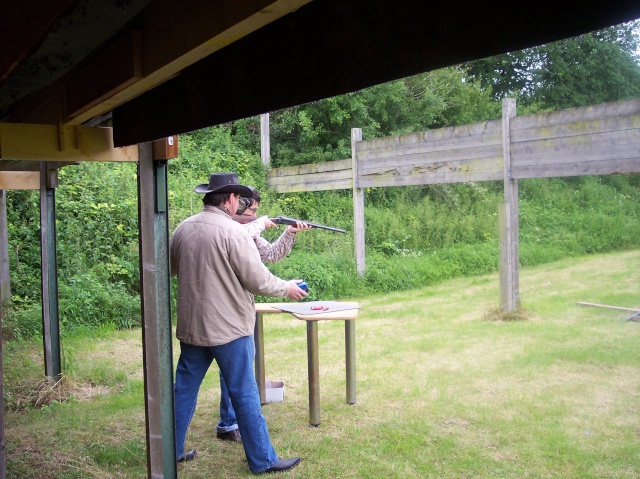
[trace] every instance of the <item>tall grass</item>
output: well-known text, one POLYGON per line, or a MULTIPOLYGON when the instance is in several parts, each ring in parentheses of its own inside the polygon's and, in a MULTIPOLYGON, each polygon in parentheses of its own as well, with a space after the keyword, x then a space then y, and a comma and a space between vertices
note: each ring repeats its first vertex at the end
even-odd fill
MULTIPOLYGON (((276 451, 284 457, 301 456, 304 461, 286 477, 323 479, 361 477, 384 478, 580 478, 599 479, 632 478, 640 476, 640 417, 637 396, 640 389, 639 322, 624 321, 630 314, 612 309, 578 307, 578 301, 629 307, 640 307, 640 252, 634 251, 563 260, 522 270, 521 291, 528 319, 517 321, 491 321, 486 318, 498 302, 498 276, 493 274, 442 281, 432 286, 356 298, 362 305, 356 324, 357 404, 345 403, 344 329, 342 322, 328 321, 319 323, 321 427, 309 428, 305 324, 289 315, 270 315, 265 323, 266 377, 285 381, 285 401, 263 406, 276 451)), ((146 476, 141 330, 111 331, 104 329, 97 334, 67 337, 64 350, 74 356, 72 400, 38 408, 24 407, 6 416, 8 476, 17 479, 40 477, 73 478, 137 478, 146 476)), ((211 368, 202 388, 186 446, 199 449, 197 460, 179 466, 179 478, 251 478, 241 445, 217 441, 215 437, 219 391, 216 367, 211 368)), ((17 341, 9 343, 5 356, 6 392, 14 400, 19 385, 39 382, 41 371, 41 342, 17 341)))

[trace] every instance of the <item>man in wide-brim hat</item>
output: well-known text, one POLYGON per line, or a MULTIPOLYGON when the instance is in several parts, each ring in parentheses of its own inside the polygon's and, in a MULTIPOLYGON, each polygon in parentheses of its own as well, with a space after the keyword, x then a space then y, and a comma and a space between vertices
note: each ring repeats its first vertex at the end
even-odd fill
POLYGON ((196 406, 198 391, 211 362, 215 359, 226 384, 236 416, 250 470, 254 473, 276 472, 290 469, 300 463, 300 458, 285 460, 278 457, 271 443, 265 419, 261 413, 259 393, 253 371, 255 350, 253 336, 255 317, 254 294, 299 300, 308 294, 296 285, 300 280, 285 281, 271 274, 263 264, 253 241, 240 224, 231 219, 237 210, 241 195, 251 196, 251 189, 239 183, 236 173, 215 173, 210 176, 208 184, 197 185, 196 193, 204 193, 202 212, 186 219, 176 229, 170 241, 171 274, 178 276, 178 318, 176 332, 181 351, 176 371, 175 393, 176 451, 178 462, 195 459, 196 450, 184 451, 187 430, 196 406))
POLYGON ((250 187, 238 184, 238 178, 236 173, 215 173, 210 175, 209 182, 208 184, 201 184, 195 187, 194 191, 201 194, 216 193, 236 193, 243 197, 251 197, 252 191, 250 187))

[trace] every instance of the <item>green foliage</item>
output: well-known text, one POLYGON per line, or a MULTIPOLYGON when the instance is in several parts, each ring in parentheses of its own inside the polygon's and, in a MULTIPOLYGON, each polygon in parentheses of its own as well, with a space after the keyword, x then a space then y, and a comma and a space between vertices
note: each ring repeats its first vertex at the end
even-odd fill
MULTIPOLYGON (((59 170, 60 185, 56 190, 56 214, 59 309, 62 332, 68 332, 110 324, 118 328, 132 327, 140 323, 137 209, 136 164, 83 164, 59 170)), ((4 313, 5 330, 15 337, 28 337, 40 333, 42 321, 40 301, 40 226, 38 192, 10 191, 7 196, 8 233, 11 269, 12 307, 4 313)))
MULTIPOLYGON (((210 172, 235 171, 242 182, 258 188, 262 194, 260 214, 289 216, 345 229, 345 235, 315 229, 298 235, 292 255, 269 267, 279 277, 306 279, 313 299, 336 299, 431 285, 450 277, 495 272, 498 260, 498 205, 503 199, 502 182, 495 182, 366 189, 365 196, 366 276, 360 279, 355 268, 352 191, 277 194, 267 188, 267 176, 259 155, 260 118, 254 117, 180 136, 179 158, 168 163, 169 229, 171 233, 183 219, 202 210, 201 196, 192 190, 196 185, 207 182, 210 172)), ((519 97, 520 114, 640 96, 640 71, 637 63, 638 21, 564 41, 454 67, 433 71, 341 96, 275 112, 270 115, 272 167, 345 159, 351 156, 351 128, 362 128, 365 139, 499 118, 499 98, 515 94, 519 97)), ((83 164, 61 168, 56 192, 60 319, 64 333, 135 327, 140 319, 136 164, 83 164)), ((523 265, 532 265, 572 256, 640 247, 640 174, 603 177, 525 180, 520 182, 520 260, 523 265)), ((12 304, 3 310, 4 337, 27 338, 41 333, 39 200, 38 191, 8 191, 7 205, 12 304)), ((265 231, 263 236, 273 242, 283 229, 265 231)))
POLYGON ((640 66, 638 62, 638 47, 640 43, 640 21, 634 21, 561 41, 467 63, 470 78, 492 91, 495 98, 500 99, 510 96, 518 97, 522 113, 531 113, 542 110, 554 110, 633 98, 640 95, 640 66))
POLYGON ((129 328, 140 325, 141 314, 139 296, 128 295, 122 283, 116 282, 104 283, 89 271, 84 274, 75 276, 69 279, 68 283, 61 283, 59 290, 59 311, 61 326, 64 331, 71 332, 84 329, 95 329, 101 326, 111 324, 117 329, 129 328))
MULTIPOLYGON (((466 71, 459 67, 450 67, 379 85, 356 92, 270 113, 271 162, 274 167, 312 163, 349 158, 351 154, 351 128, 362 128, 364 139, 420 131, 431 128, 466 123, 499 117, 500 106, 490 100, 490 93, 480 88, 481 84, 465 81, 466 71)), ((232 131, 236 140, 247 149, 259 150, 259 121, 256 117, 234 123, 232 131)))

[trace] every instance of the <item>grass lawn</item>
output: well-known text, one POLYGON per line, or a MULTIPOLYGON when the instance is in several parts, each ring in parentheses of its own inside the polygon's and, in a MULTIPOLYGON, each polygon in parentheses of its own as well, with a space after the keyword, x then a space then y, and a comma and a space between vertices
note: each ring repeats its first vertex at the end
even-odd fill
MULTIPOLYGON (((346 298, 363 304, 356 325, 357 357, 357 405, 345 403, 344 323, 326 321, 319 323, 321 410, 321 427, 309 427, 305 323, 286 314, 265 316, 266 376, 286 382, 285 402, 266 404, 263 409, 276 450, 283 457, 302 456, 302 464, 285 475, 291 478, 640 478, 640 322, 624 320, 633 313, 610 309, 578 306, 577 301, 635 308, 640 307, 640 251, 570 259, 521 271, 520 287, 526 318, 516 321, 491 320, 499 297, 498 275, 457 279, 427 288, 365 298, 346 298)), ((142 368, 141 330, 114 332, 107 331, 63 340, 67 374, 63 391, 47 391, 49 406, 29 407, 43 394, 41 341, 4 344, 7 469, 8 478, 146 478, 145 427, 142 368), (51 394, 60 394, 59 401, 50 402, 51 394)), ((187 448, 198 448, 198 459, 178 467, 179 478, 251 478, 241 445, 219 442, 215 437, 219 391, 216 367, 208 373, 187 439, 187 448)))

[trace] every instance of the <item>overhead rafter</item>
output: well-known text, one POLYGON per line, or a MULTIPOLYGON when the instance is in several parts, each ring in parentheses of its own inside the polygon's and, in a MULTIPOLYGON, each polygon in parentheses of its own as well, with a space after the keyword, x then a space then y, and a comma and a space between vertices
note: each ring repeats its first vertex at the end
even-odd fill
POLYGON ((152 3, 130 27, 109 41, 103 50, 80 65, 68 75, 49 87, 22 100, 15 105, 7 120, 15 122, 79 125, 96 116, 104 114, 179 74, 181 70, 275 20, 294 11, 311 0, 262 0, 247 2, 232 0, 207 1, 187 0, 176 2, 169 0, 159 0, 152 3))
MULTIPOLYGON (((113 132, 111 128, 96 128, 81 126, 72 126, 40 125, 13 123, 0 123, 0 158, 15 160, 63 162, 89 161, 132 162, 138 161, 138 150, 137 145, 121 148, 113 148, 113 132)), ((6 165, 7 169, 11 169, 15 166, 10 162, 0 162, 0 171, 6 165)))
POLYGON ((324 0, 312 2, 290 15, 285 16, 183 70, 180 75, 113 110, 114 137, 117 145, 125 145, 198 129, 354 91, 377 84, 463 62, 564 38, 640 17, 640 2, 627 0, 613 4, 598 0, 540 1, 535 8, 516 11, 504 2, 482 2, 467 0, 452 2, 431 2, 411 0, 324 0), (154 121, 170 113, 171 118, 164 122, 154 121))

